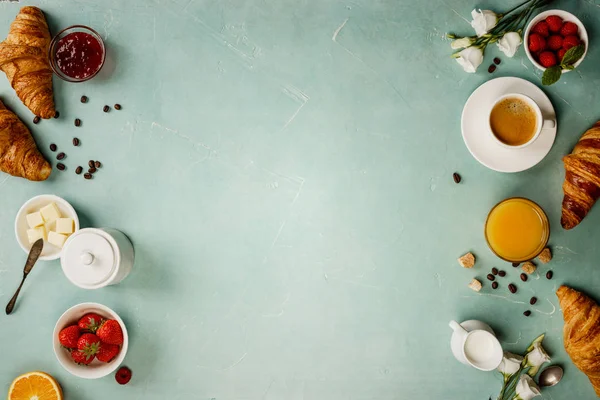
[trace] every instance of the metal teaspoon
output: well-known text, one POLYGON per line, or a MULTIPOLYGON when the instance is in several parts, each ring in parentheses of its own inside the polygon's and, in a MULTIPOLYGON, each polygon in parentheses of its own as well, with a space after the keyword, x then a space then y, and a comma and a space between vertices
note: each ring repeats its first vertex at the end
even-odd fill
POLYGON ((18 288, 6 307, 6 314, 8 315, 12 312, 16 302, 18 296, 27 276, 28 276, 39 257, 42 251, 44 242, 43 239, 38 239, 33 245, 29 253, 23 272, 23 278, 18 288))

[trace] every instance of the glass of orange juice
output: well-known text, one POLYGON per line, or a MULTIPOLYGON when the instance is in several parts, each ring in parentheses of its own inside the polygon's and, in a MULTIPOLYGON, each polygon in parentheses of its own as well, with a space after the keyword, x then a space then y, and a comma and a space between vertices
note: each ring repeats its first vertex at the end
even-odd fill
POLYGON ((510 262, 523 262, 535 258, 546 246, 550 233, 548 218, 542 208, 534 202, 525 198, 516 197, 506 199, 494 206, 488 215, 485 226, 485 236, 490 249, 499 257, 510 262))

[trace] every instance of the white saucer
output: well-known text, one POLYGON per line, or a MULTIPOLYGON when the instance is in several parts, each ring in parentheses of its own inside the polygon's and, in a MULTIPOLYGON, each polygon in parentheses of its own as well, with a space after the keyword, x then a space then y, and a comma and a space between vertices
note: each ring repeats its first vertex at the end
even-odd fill
POLYGON ((488 121, 489 113, 496 99, 503 95, 510 93, 520 93, 530 97, 537 103, 541 110, 544 119, 556 119, 555 112, 552 104, 544 92, 534 84, 524 79, 512 77, 501 77, 489 81, 483 84, 474 91, 465 104, 461 119, 461 127, 463 139, 468 149, 475 159, 485 166, 495 171, 510 173, 524 171, 538 164, 549 152, 556 138, 557 123, 554 128, 543 129, 537 139, 527 147, 518 149, 508 149, 498 144, 494 139, 490 130, 488 121))

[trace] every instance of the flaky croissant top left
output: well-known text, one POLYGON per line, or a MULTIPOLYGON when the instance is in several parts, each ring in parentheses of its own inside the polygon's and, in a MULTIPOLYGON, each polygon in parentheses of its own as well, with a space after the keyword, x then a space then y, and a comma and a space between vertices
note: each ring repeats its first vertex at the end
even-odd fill
POLYGON ((35 115, 45 119, 52 118, 56 112, 53 97, 52 79, 53 73, 49 63, 48 54, 51 39, 47 23, 44 14, 39 8, 28 6, 22 8, 11 25, 7 39, 0 43, 0 69, 4 71, 11 85, 21 100, 35 115))

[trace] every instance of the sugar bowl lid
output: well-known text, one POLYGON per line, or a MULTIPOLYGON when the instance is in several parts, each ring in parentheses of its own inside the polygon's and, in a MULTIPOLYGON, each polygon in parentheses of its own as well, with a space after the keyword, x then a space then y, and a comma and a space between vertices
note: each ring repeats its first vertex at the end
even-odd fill
POLYGON ((69 237, 64 246, 61 257, 61 265, 64 273, 71 282, 80 287, 87 289, 94 289, 106 286, 110 279, 117 271, 118 265, 120 261, 120 256, 117 245, 113 238, 104 230, 92 228, 86 228, 78 231, 69 237))

